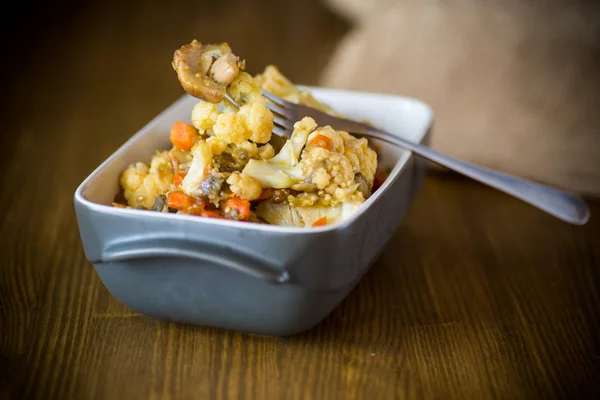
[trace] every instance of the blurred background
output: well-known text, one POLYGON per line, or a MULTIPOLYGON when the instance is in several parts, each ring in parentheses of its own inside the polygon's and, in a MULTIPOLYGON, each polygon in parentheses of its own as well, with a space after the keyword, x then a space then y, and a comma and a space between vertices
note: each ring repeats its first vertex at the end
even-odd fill
MULTIPOLYGON (((348 25, 316 0, 290 1, 265 0, 253 1, 128 1, 46 2, 34 0, 18 2, 14 11, 3 13, 2 44, 5 51, 2 117, 11 133, 2 135, 2 147, 7 155, 24 154, 14 146, 27 146, 29 168, 43 167, 49 172, 63 169, 64 157, 82 157, 85 170, 75 174, 81 179, 143 125, 184 93, 170 64, 174 50, 195 38, 204 42, 228 41, 239 55, 247 59, 248 70, 253 73, 261 71, 267 63, 277 64, 292 80, 314 84, 336 42, 348 30, 348 25), (54 141, 65 141, 65 134, 71 139, 69 149, 55 147, 54 141), (51 148, 58 152, 55 158, 34 157, 51 148)), ((20 184, 17 176, 3 176, 4 185, 20 184)), ((10 163, 4 156, 1 162, 10 163)))

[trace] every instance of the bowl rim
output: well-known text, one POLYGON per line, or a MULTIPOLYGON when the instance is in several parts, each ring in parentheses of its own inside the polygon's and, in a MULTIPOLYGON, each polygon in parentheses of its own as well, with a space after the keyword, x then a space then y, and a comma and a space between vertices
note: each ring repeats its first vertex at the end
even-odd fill
MULTIPOLYGON (((92 184, 101 172, 122 153, 128 150, 131 145, 149 132, 164 116, 184 102, 189 101, 190 95, 184 94, 147 123, 126 141, 87 176, 79 185, 74 194, 74 203, 95 212, 120 217, 127 216, 153 218, 159 221, 166 219, 172 222, 174 218, 184 223, 190 222, 210 226, 221 226, 256 231, 286 233, 291 234, 312 234, 338 230, 342 230, 351 225, 388 190, 391 185, 398 177, 414 153, 407 150, 402 153, 384 182, 350 217, 334 223, 318 227, 305 227, 287 226, 253 223, 245 223, 225 219, 199 218, 192 215, 151 212, 146 210, 124 209, 97 203, 85 198, 83 193, 88 186, 92 184)), ((297 85, 298 88, 311 91, 335 93, 341 94, 350 93, 394 100, 408 101, 419 104, 425 111, 427 116, 427 125, 419 137, 420 142, 429 134, 433 124, 433 113, 431 108, 427 103, 415 98, 399 95, 341 89, 332 89, 324 87, 297 85)))

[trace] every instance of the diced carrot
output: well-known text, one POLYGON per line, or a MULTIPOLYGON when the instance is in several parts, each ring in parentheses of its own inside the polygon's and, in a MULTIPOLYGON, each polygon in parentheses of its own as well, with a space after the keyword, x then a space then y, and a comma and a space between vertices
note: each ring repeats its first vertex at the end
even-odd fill
POLYGON ((168 207, 179 210, 184 210, 192 206, 195 202, 193 197, 189 196, 181 191, 170 192, 167 198, 167 203, 168 207))
POLYGON ((186 175, 187 174, 179 172, 181 173, 176 173, 174 176, 174 183, 176 187, 180 187, 184 178, 185 178, 186 175))
POLYGON ((328 137, 320 134, 317 134, 310 142, 310 144, 316 146, 324 148, 328 150, 332 150, 333 146, 332 140, 328 137))
POLYGON ((250 201, 242 199, 238 197, 233 197, 225 201, 224 205, 224 209, 225 213, 229 213, 234 210, 237 211, 237 219, 245 221, 250 217, 250 201))
POLYGON ((262 190, 261 195, 254 201, 262 201, 270 198, 273 194, 273 190, 270 188, 266 188, 262 190))
POLYGON ((205 210, 199 214, 197 215, 204 217, 212 218, 216 218, 220 219, 224 218, 222 215, 215 211, 205 210))
POLYGON ((312 227, 317 227, 327 225, 328 222, 327 217, 328 216, 323 216, 315 221, 312 225, 312 227))
POLYGON ((170 132, 170 139, 173 145, 181 149, 186 150, 190 150, 195 143, 198 136, 198 131, 192 126, 186 123, 181 122, 177 121, 173 125, 170 132))
POLYGON ((182 213, 193 215, 200 215, 204 210, 205 204, 201 201, 196 200, 193 204, 186 208, 182 210, 182 213))

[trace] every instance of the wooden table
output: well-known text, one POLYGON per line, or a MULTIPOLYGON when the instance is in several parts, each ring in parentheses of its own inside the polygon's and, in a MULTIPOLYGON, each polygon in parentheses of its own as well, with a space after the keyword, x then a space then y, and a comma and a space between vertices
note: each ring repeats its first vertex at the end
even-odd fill
MULTIPOLYGON (((324 322, 308 332, 289 338, 256 337, 213 329, 161 323, 128 310, 110 296, 83 255, 71 198, 78 183, 137 129, 182 94, 169 63, 173 50, 187 39, 228 40, 248 56, 255 71, 270 60, 299 82, 314 83, 323 59, 308 63, 297 51, 327 52, 346 26, 325 11, 302 3, 285 7, 272 0, 266 14, 247 4, 227 11, 215 4, 203 15, 193 1, 161 10, 153 3, 101 4, 73 10, 56 24, 36 25, 40 45, 33 51, 21 51, 4 75, 3 119, 0 210, 0 398, 71 399, 213 399, 230 397, 255 399, 452 398, 460 399, 599 398, 600 394, 600 222, 600 200, 590 200, 594 217, 585 227, 572 227, 500 193, 450 175, 429 176, 412 210, 379 261, 344 302, 324 322), (239 28, 245 16, 266 19, 251 37, 239 28), (289 23, 269 26, 285 17, 289 23), (301 14, 303 24, 291 17, 301 14)), ((24 35, 30 24, 14 28, 13 35, 24 35)))

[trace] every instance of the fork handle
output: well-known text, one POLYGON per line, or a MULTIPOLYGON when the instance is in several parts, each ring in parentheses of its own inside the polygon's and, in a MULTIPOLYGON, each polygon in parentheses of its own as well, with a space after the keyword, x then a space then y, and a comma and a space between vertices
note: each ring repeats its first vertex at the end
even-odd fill
POLYGON ((360 132, 365 136, 369 136, 407 149, 435 163, 511 195, 540 209, 566 222, 576 225, 584 225, 591 215, 587 204, 579 197, 573 194, 511 175, 499 172, 448 156, 423 145, 414 143, 380 130, 374 130, 378 133, 373 134, 373 127, 367 132, 360 132))

